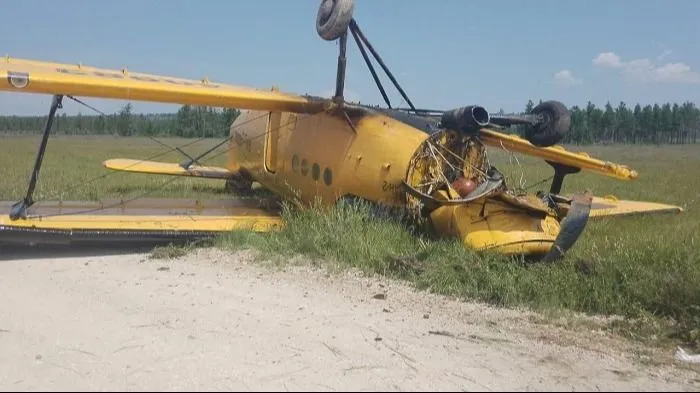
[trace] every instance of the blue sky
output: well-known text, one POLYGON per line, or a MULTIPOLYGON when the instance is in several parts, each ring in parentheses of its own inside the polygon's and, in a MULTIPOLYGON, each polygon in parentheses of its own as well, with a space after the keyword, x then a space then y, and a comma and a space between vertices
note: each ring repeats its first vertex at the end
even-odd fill
MULTIPOLYGON (((479 1, 457 0, 356 0, 355 17, 365 34, 389 65, 416 106, 445 109, 468 104, 481 104, 491 111, 521 111, 528 99, 556 99, 570 105, 617 103, 700 102, 700 28, 697 23, 700 0, 651 1, 605 1, 506 0, 479 1)), ((328 95, 334 90, 337 44, 319 39, 314 26, 319 0, 275 0, 257 1, 227 0, 61 0, 21 0, 5 8, 0 17, 0 53, 20 58, 84 64, 199 79, 205 76, 220 82, 264 88, 278 85, 282 91, 328 95)), ((383 102, 353 41, 349 42, 347 97, 374 104, 383 102)), ((0 96, 0 114, 45 114, 51 97, 2 92, 0 96)), ((175 111, 178 106, 133 102, 136 112, 175 111)), ((125 101, 86 99, 90 103, 107 112, 115 112, 125 101)), ((68 100, 64 111, 69 114, 90 111, 68 100)), ((401 104, 400 94, 389 87, 392 103, 401 104)))

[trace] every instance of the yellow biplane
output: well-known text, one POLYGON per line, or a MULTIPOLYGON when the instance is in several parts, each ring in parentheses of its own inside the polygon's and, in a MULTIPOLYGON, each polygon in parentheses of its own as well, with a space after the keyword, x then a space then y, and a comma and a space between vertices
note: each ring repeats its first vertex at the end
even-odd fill
POLYGON ((279 200, 293 200, 305 206, 318 202, 327 207, 351 197, 407 212, 439 235, 459 238, 468 248, 554 260, 562 256, 577 240, 589 218, 650 212, 681 212, 677 206, 594 197, 586 193, 570 196, 560 195, 563 179, 568 174, 585 170, 623 180, 634 180, 638 173, 625 166, 571 152, 557 145, 569 130, 570 116, 566 107, 557 101, 542 102, 530 113, 517 116, 495 116, 476 104, 443 111, 416 109, 353 18, 354 0, 323 0, 317 12, 316 29, 322 39, 340 43, 335 94, 331 99, 233 86, 206 80, 199 81, 118 70, 9 58, 0 61, 0 87, 3 91, 49 94, 54 97, 26 195, 20 202, 4 204, 9 214, 0 216, 0 239, 5 241, 34 242, 64 242, 107 239, 138 240, 199 238, 242 228, 266 232, 284 225, 277 208, 266 208, 247 199, 211 201, 164 200, 35 203, 32 197, 55 113, 64 97, 82 96, 234 108, 245 110, 230 126, 227 167, 223 168, 201 165, 201 155, 181 164, 111 158, 102 164, 110 170, 218 179, 234 192, 246 192, 254 182, 273 192, 279 200), (524 195, 514 191, 486 157, 487 146, 542 158, 555 169, 550 191, 524 195), (388 107, 384 108, 348 102, 343 98, 348 37, 354 39, 388 107), (371 53, 411 108, 392 108, 371 60, 371 53), (501 132, 506 127, 518 125, 526 130, 522 137, 501 132))

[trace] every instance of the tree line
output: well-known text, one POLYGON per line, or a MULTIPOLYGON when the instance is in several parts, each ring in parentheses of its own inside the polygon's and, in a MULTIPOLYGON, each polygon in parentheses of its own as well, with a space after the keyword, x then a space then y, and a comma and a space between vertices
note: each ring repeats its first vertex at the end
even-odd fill
MULTIPOLYGON (((632 108, 622 101, 615 108, 609 102, 602 108, 597 107, 589 101, 585 107, 574 106, 570 108, 571 114, 571 127, 565 142, 580 144, 605 143, 658 144, 676 144, 697 143, 700 136, 700 110, 692 102, 656 104, 643 106, 638 103, 632 108)), ((534 103, 530 100, 526 105, 525 112, 529 112, 534 107, 534 103)))
MULTIPOLYGON (((134 114, 132 104, 127 104, 114 114, 84 115, 80 113, 76 115, 57 114, 52 130, 53 134, 74 135, 108 135, 131 136, 176 136, 188 138, 209 137, 224 137, 228 136, 230 125, 241 112, 236 109, 225 109, 201 106, 184 105, 175 113, 134 114)), ((41 133, 46 122, 48 116, 0 116, 0 132, 22 134, 41 133)))
MULTIPOLYGON (((690 102, 681 103, 650 104, 643 106, 637 103, 633 108, 621 101, 616 107, 609 103, 601 108, 589 102, 585 107, 574 106, 570 108, 571 114, 571 129, 564 142, 576 144, 611 143, 655 144, 676 144, 697 143, 700 136, 700 109, 690 102)), ((82 135, 159 136, 174 136, 190 138, 201 137, 227 137, 230 125, 241 112, 236 109, 224 109, 200 106, 183 105, 176 113, 134 114, 131 104, 127 104, 118 113, 101 115, 86 115, 80 114, 68 116, 64 113, 57 117, 53 130, 55 134, 82 135)), ((11 133, 40 133, 46 121, 46 116, 0 116, 0 132, 11 133)), ((524 114, 529 112, 537 105, 530 99, 524 109, 524 114)))

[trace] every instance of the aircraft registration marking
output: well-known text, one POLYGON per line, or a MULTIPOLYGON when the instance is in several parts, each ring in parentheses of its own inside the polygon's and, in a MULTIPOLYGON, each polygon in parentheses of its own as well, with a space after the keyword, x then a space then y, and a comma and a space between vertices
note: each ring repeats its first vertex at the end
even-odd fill
POLYGON ((383 181, 382 190, 385 192, 395 192, 400 191, 400 189, 402 185, 401 183, 389 183, 387 180, 383 181))

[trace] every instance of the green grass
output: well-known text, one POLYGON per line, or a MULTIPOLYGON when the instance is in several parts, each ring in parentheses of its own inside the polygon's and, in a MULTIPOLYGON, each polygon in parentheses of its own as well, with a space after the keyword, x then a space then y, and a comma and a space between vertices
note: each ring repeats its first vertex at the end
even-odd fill
MULTIPOLYGON (((572 176, 565 181, 564 193, 588 189, 599 195, 613 194, 617 197, 677 204, 686 210, 683 214, 597 220, 590 222, 585 233, 563 261, 554 265, 529 264, 495 255, 479 255, 452 241, 430 239, 391 219, 373 217, 369 208, 361 205, 346 205, 326 211, 318 209, 284 211, 288 225, 279 232, 263 234, 236 231, 217 240, 219 246, 234 249, 255 248, 263 257, 285 263, 292 256, 301 254, 327 266, 343 268, 355 267, 369 273, 380 273, 410 281, 421 289, 511 307, 522 306, 545 312, 573 311, 596 314, 625 316, 625 320, 609 324, 610 329, 625 335, 657 344, 682 343, 700 345, 700 165, 700 146, 598 146, 572 149, 587 151, 596 157, 629 165, 640 172, 639 180, 626 182, 587 173, 572 176)), ((144 158, 165 150, 149 139, 100 137, 82 138, 58 137, 51 140, 40 182, 41 197, 58 192, 63 186, 108 173, 100 164, 105 158, 116 157, 144 158)), ((224 198, 221 182, 180 178, 163 189, 156 188, 171 177, 133 174, 117 174, 59 195, 65 199, 86 199, 109 196, 132 197, 139 193, 154 191, 149 196, 224 198)), ((17 199, 24 189, 39 137, 5 137, 0 145, 5 175, 0 193, 3 199, 17 199)), ((523 172, 526 187, 552 175, 547 164, 533 158, 518 156, 518 163, 509 154, 490 149, 491 159, 507 176, 512 185, 518 185, 523 172)), ((216 142, 209 140, 193 146, 192 152, 202 151, 216 142)), ((163 137, 164 143, 174 146, 192 141, 163 137)), ((158 159, 181 161, 180 155, 170 154, 158 159)), ((209 164, 223 164, 224 155, 209 164)), ((549 188, 546 183, 531 190, 549 188)))
MULTIPOLYGON (((136 174, 107 170, 101 165, 104 160, 114 158, 152 159, 158 161, 180 163, 188 158, 176 152, 165 153, 168 149, 148 138, 130 138, 106 136, 53 136, 49 140, 35 194, 35 200, 95 200, 105 198, 130 198, 144 195, 148 197, 201 198, 219 198, 224 197, 222 184, 210 180, 159 175, 136 174)), ((3 165, 3 179, 0 188, 0 200, 12 200, 20 198, 25 194, 41 135, 27 136, 0 136, 0 161, 3 165)), ((171 147, 187 145, 181 148, 192 157, 214 146, 221 139, 156 138, 171 147)), ((220 154, 203 164, 224 166, 226 159, 223 147, 212 154, 220 154)))

